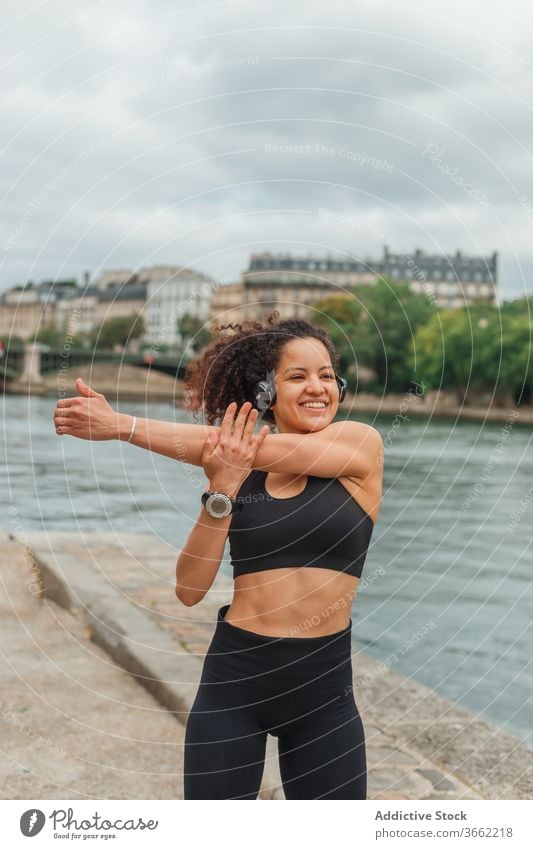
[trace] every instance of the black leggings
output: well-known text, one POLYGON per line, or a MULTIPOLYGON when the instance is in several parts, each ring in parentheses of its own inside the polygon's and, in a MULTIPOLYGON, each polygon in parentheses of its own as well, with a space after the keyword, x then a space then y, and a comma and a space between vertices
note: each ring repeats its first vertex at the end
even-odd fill
POLYGON ((352 680, 351 637, 352 622, 342 631, 319 637, 270 637, 234 626, 223 619, 230 605, 219 608, 216 629, 204 661, 200 685, 187 722, 184 757, 184 799, 256 799, 263 775, 267 732, 278 738, 279 767, 286 799, 366 799, 366 762, 364 732, 354 697, 352 680))

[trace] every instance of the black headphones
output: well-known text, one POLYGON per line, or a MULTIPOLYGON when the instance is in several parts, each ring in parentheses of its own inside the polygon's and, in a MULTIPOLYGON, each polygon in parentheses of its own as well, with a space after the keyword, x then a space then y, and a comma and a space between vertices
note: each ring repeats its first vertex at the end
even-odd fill
MULTIPOLYGON (((258 382, 255 386, 254 393, 255 405, 261 412, 266 410, 275 402, 276 392, 273 377, 274 372, 270 372, 266 379, 258 382)), ((339 391, 339 402, 343 401, 346 395, 347 381, 336 374, 335 377, 339 391)))

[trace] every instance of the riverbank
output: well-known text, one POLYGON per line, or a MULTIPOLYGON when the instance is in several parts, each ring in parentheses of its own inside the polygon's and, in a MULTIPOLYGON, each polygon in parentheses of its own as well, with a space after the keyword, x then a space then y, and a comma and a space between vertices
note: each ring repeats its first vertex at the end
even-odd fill
MULTIPOLYGON (((199 606, 188 608, 176 602, 173 590, 173 568, 178 551, 152 536, 136 534, 104 534, 28 533, 14 529, 11 540, 4 539, 1 551, 3 562, 18 560, 20 584, 30 575, 39 591, 39 604, 55 605, 84 622, 91 641, 110 656, 113 667, 125 669, 183 728, 198 685, 202 660, 211 638, 218 608, 231 599, 232 581, 220 571, 208 595, 199 606)), ((518 739, 433 692, 430 688, 401 675, 360 650, 353 654, 354 690, 366 731, 369 768, 369 798, 378 799, 500 799, 532 798, 533 786, 533 752, 518 739)), ((277 766, 276 740, 270 736, 261 798, 284 799, 277 766)), ((40 699, 59 684, 52 678, 36 690, 40 699)), ((17 645, 16 630, 25 624, 19 616, 7 647, 17 645)), ((80 648, 78 663, 83 667, 85 651, 80 648)), ((36 793, 28 793, 23 798, 42 798, 36 793)), ((181 758, 182 752, 176 747, 175 756, 181 758)), ((55 744, 60 745, 60 728, 55 744)))
POLYGON ((457 403, 457 393, 449 391, 436 391, 426 392, 422 397, 415 393, 395 394, 390 393, 382 397, 362 392, 354 396, 347 396, 340 407, 345 410, 397 417, 399 425, 413 416, 424 418, 442 418, 455 420, 505 422, 512 420, 512 424, 533 425, 533 406, 522 405, 518 408, 507 399, 507 404, 500 401, 498 406, 494 401, 490 406, 476 404, 471 401, 461 404, 457 403))
MULTIPOLYGON (((95 390, 104 394, 112 404, 119 401, 167 402, 174 406, 184 408, 183 382, 165 374, 148 369, 142 370, 130 365, 117 366, 113 364, 97 363, 81 366, 72 372, 72 376, 45 375, 40 382, 31 384, 12 381, 6 384, 6 394, 35 395, 58 398, 77 395, 74 380, 79 376, 95 390)), ((340 406, 343 411, 377 415, 398 416, 398 421, 403 422, 413 416, 425 418, 442 418, 458 420, 506 422, 512 414, 514 424, 533 425, 533 406, 514 407, 509 398, 505 404, 502 400, 489 401, 483 404, 474 396, 466 403, 458 404, 457 393, 450 391, 430 391, 420 395, 415 392, 379 396, 361 391, 354 396, 348 395, 340 406)))
POLYGON ((173 404, 183 398, 182 382, 169 375, 149 369, 142 369, 128 364, 120 365, 96 362, 92 364, 85 364, 69 371, 63 375, 52 373, 45 374, 39 382, 6 381, 6 395, 31 395, 58 398, 76 396, 78 393, 74 382, 79 376, 94 390, 104 394, 111 404, 123 400, 155 402, 162 401, 173 404))
POLYGON ((165 708, 95 642, 80 606, 62 607, 39 593, 38 575, 31 567, 27 549, 0 532, 0 672, 2 683, 0 698, 0 728, 3 756, 0 762, 0 778, 3 799, 175 799, 183 796, 183 782, 179 762, 184 742, 184 730, 165 708))

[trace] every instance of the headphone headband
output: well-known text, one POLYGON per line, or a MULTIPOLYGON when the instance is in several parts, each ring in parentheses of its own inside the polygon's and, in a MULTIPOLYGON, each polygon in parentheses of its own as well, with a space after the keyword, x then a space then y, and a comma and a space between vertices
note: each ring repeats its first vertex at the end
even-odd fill
MULTIPOLYGON (((258 382, 254 389, 255 406, 262 412, 266 411, 274 402, 276 397, 276 392, 273 378, 274 372, 269 372, 266 379, 258 382)), ((347 381, 343 378, 335 374, 335 378, 339 389, 339 402, 343 401, 346 395, 347 381)))

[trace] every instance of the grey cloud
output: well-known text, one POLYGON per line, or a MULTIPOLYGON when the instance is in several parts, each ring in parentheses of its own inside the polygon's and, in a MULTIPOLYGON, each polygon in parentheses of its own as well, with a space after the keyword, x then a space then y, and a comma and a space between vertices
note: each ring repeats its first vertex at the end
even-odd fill
POLYGON ((7 252, 0 243, 0 287, 58 274, 81 276, 82 270, 160 262, 188 262, 219 278, 237 279, 253 249, 312 251, 331 249, 379 257, 383 246, 371 233, 319 219, 320 206, 373 223, 406 251, 419 247, 434 251, 501 252, 501 291, 507 295, 520 293, 522 273, 531 289, 531 223, 517 197, 523 195, 532 203, 530 69, 526 64, 524 14, 513 2, 508 13, 477 3, 420 3, 418 15, 401 4, 331 2, 326 9, 311 8, 308 3, 229 3, 184 11, 185 5, 136 3, 127 7, 109 0, 95 0, 83 9, 48 3, 12 24, 0 105, 5 150, 2 177, 3 246, 25 220, 24 230, 7 252), (28 209, 49 182, 54 185, 28 217, 28 209), (284 145, 282 152, 267 151, 265 145, 284 145), (428 144, 443 153, 428 156, 428 144))

